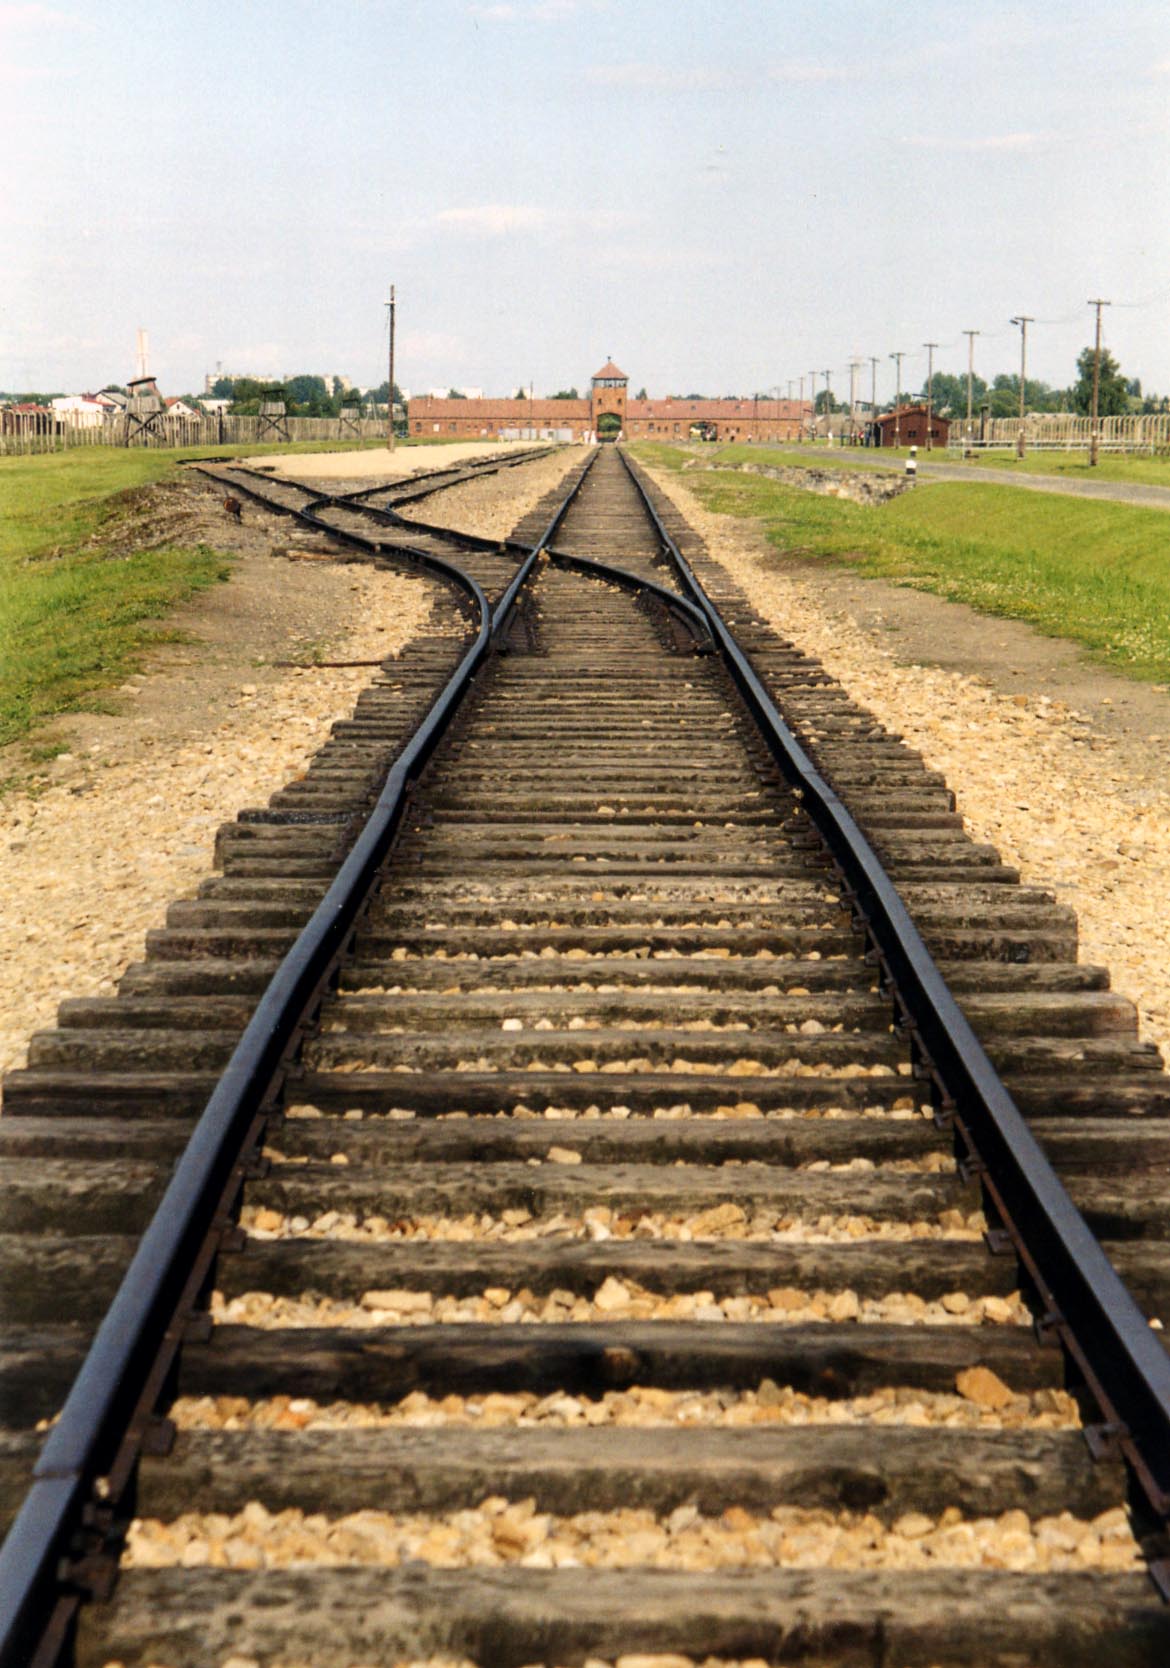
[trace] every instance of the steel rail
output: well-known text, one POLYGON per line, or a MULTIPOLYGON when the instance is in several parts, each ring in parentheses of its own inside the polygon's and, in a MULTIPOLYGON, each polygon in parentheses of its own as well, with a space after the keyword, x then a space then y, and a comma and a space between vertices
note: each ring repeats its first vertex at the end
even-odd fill
MULTIPOLYGON (((276 505, 336 540, 422 559, 426 553, 401 543, 387 545, 354 532, 337 528, 315 513, 321 508, 334 506, 354 510, 398 529, 445 538, 468 549, 493 554, 513 552, 522 560, 530 548, 518 541, 494 539, 408 519, 389 508, 356 502, 360 494, 329 495, 311 499, 297 509, 276 505)), ((552 565, 612 582, 626 589, 648 592, 680 619, 693 638, 698 652, 711 653, 715 646, 704 611, 686 597, 627 569, 566 551, 547 548, 544 553, 552 565)), ((259 491, 243 488, 261 502, 269 502, 259 491)), ((583 481, 595 458, 581 476, 583 481)), ((500 463, 497 468, 510 467, 500 463)))
POLYGON ((503 470, 548 456, 555 450, 555 446, 547 446, 503 458, 490 458, 483 460, 468 460, 465 465, 424 472, 418 475, 403 477, 397 482, 389 482, 356 490, 342 496, 344 501, 352 502, 377 492, 396 491, 400 493, 402 502, 412 502, 448 488, 490 476, 503 470), (456 478, 439 479, 439 475, 456 478))
POLYGON ((506 630, 520 593, 586 477, 581 476, 493 609, 479 584, 453 564, 418 552, 416 557, 470 596, 479 617, 476 637, 388 774, 374 809, 322 900, 266 988, 197 1124, 96 1335, 33 1471, 33 1479, 0 1554, 0 1668, 24 1668, 56 1661, 87 1588, 101 1591, 109 1573, 104 1553, 119 1503, 132 1495, 137 1462, 192 1308, 205 1288, 245 1177, 245 1151, 259 1139, 298 1041, 365 909, 407 809, 409 791, 449 725, 485 660, 506 630))
MULTIPOLYGON (((1042 1310, 1040 1329, 1058 1336, 1083 1373, 1103 1412, 1103 1425, 1089 1438, 1092 1446, 1104 1439, 1124 1453, 1160 1523, 1170 1516, 1170 1357, 1068 1194, 954 998, 902 900, 860 828, 783 719, 756 672, 660 518, 637 471, 623 451, 622 460, 679 575, 708 620, 720 654, 784 776, 796 790, 834 860, 905 1016, 912 1042, 921 1050, 970 1156, 968 1168, 978 1175, 1036 1288, 1042 1310)), ((1170 1598, 1170 1569, 1158 1558, 1149 1569, 1164 1598, 1170 1598)))
POLYGON ((569 552, 549 549, 546 554, 551 565, 611 582, 623 588, 648 593, 679 618, 692 635, 697 652, 708 653, 715 651, 715 643, 706 615, 695 603, 673 591, 627 569, 569 552))

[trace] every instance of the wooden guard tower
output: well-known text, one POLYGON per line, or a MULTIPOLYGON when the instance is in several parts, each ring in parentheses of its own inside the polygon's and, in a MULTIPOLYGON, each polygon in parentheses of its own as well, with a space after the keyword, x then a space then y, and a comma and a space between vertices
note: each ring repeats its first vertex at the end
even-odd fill
POLYGON ((259 415, 257 440, 283 440, 288 443, 291 439, 287 424, 286 405, 283 386, 275 385, 267 390, 259 406, 259 415))
POLYGON ((163 420, 166 414, 165 404, 153 376, 143 375, 129 382, 125 421, 125 445, 150 444, 152 438, 160 442, 164 441, 163 420))

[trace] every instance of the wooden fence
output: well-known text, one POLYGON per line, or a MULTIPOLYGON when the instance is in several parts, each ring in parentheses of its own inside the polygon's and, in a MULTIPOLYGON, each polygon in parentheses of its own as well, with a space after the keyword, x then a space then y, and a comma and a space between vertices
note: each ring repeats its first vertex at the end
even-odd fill
MULTIPOLYGON (((120 415, 99 423, 70 421, 71 413, 29 413, 1 412, 0 455, 48 453, 81 447, 106 446, 192 447, 213 449, 219 446, 265 444, 275 439, 269 419, 254 416, 213 416, 187 417, 168 415, 158 418, 148 431, 128 434, 128 421, 120 415)), ((386 431, 385 419, 285 417, 279 420, 290 442, 333 441, 344 447, 385 443, 386 431)))
MULTIPOLYGON (((1063 413, 1030 413, 1023 419, 973 419, 969 439, 965 420, 952 420, 948 444, 951 449, 963 449, 969 444, 976 448, 1016 448, 1022 430, 1028 450, 1088 450, 1092 436, 1092 421, 1089 417, 1063 413)), ((1159 454, 1170 452, 1170 414, 1111 416, 1098 419, 1098 444, 1101 451, 1159 454)))

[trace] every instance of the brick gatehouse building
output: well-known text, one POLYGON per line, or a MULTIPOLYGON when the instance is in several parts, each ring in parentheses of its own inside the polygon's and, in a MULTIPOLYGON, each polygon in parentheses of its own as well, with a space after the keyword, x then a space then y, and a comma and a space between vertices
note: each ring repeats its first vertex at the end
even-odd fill
POLYGON ((415 397, 409 403, 409 430, 412 436, 440 435, 471 439, 545 436, 576 441, 605 437, 684 440, 697 437, 728 442, 776 442, 796 439, 812 414, 809 401, 761 399, 628 399, 628 377, 610 359, 592 378, 589 399, 478 399, 415 397))

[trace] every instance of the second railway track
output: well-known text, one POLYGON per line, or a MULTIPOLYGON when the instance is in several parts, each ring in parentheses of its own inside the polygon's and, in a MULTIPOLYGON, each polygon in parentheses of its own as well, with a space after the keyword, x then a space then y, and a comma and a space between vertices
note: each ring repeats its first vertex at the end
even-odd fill
MULTIPOLYGON (((1061 1259, 1082 1243, 1039 1181, 1037 1208, 1013 1169, 1028 1143, 981 1121, 998 1096, 921 1006, 918 965, 885 938, 886 894, 842 857, 832 789, 819 812, 761 713, 769 691, 880 854, 967 1018, 1148 1317, 1158 1317, 1170 1288, 1166 1078, 1103 972, 1075 963, 1075 920, 966 836, 946 785, 800 652, 771 633, 667 504, 603 447, 488 651, 411 793, 388 858, 294 1038, 273 1054, 277 1092, 258 1081, 177 1268, 94 1430, 67 1408, 6 1550, 2 1596, 27 1578, 21 1649, 53 1617, 44 1663, 76 1625, 79 1663, 354 1665, 450 1652, 488 1664, 575 1664, 640 1651, 839 1664, 1162 1663, 1170 1627, 1148 1565, 1161 1574, 1160 1340, 1105 1282, 1101 1317, 1061 1259), (718 605, 706 623, 668 539, 718 605), (36 1532, 70 1494, 69 1544, 36 1532), (746 670, 718 639, 727 624, 752 658, 746 670)), ((437 631, 379 677, 306 777, 220 837, 223 874, 173 914, 112 1002, 71 1002, 5 1086, 5 1476, 20 1475, 134 1249, 172 1165, 262 989, 354 842, 362 811, 472 635, 467 584, 438 604, 437 631)), ((542 517, 511 547, 407 525, 396 511, 224 474, 381 560, 449 562, 499 603, 542 517)))

